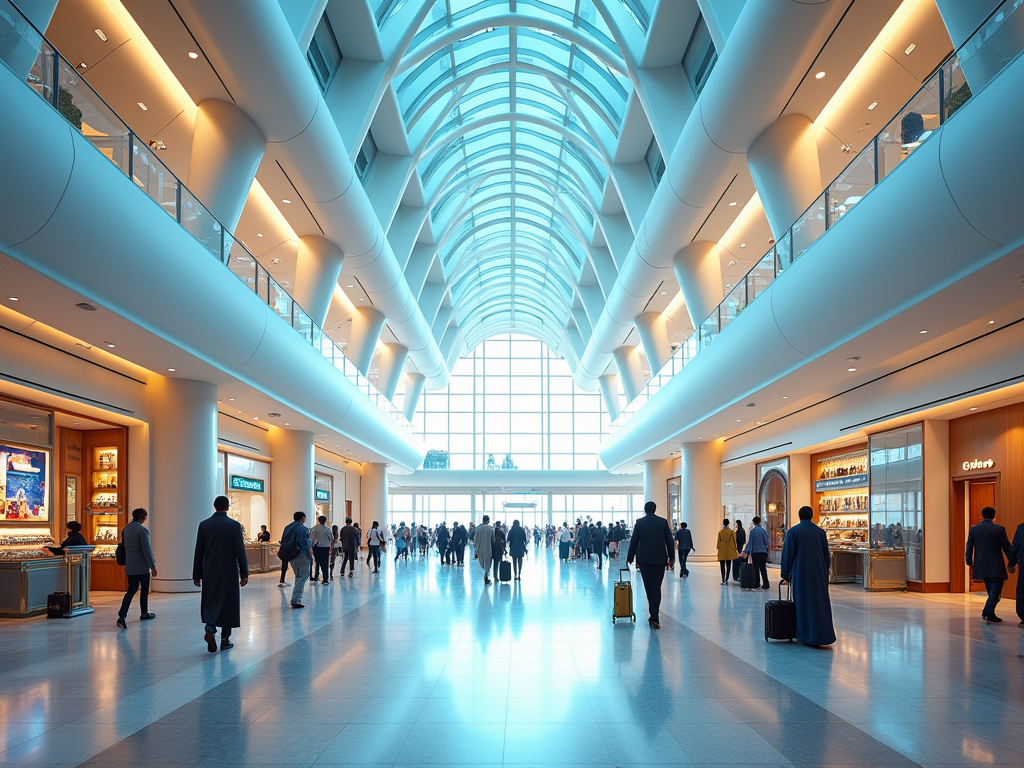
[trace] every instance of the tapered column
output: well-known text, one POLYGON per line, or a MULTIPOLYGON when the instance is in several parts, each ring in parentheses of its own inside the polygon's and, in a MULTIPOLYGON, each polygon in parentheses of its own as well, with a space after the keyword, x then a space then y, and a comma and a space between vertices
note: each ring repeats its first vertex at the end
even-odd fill
POLYGON ((403 402, 403 415, 408 421, 412 421, 418 407, 419 401, 423 391, 426 379, 423 374, 416 372, 411 372, 406 374, 406 383, 403 402))
MULTIPOLYGON (((23 80, 28 76, 36 60, 39 50, 39 37, 28 29, 21 35, 22 23, 16 12, 12 12, 13 19, 17 33, 0 38, 0 58, 7 63, 19 78, 23 80)), ((15 4, 36 29, 45 34, 50 21, 57 5, 57 0, 18 0, 15 4)))
POLYGON ((352 317, 352 325, 346 355, 363 375, 367 375, 377 342, 385 321, 385 315, 370 307, 358 307, 352 317))
POLYGON ((657 506, 657 514, 662 517, 668 519, 669 515, 668 502, 668 479, 675 476, 676 462, 672 459, 656 459, 644 461, 644 502, 653 501, 657 506))
POLYGON ((645 312, 636 317, 635 324, 646 356, 650 365, 652 374, 659 372, 671 356, 671 347, 668 334, 667 321, 662 312, 645 312))
POLYGON ((189 190, 220 222, 229 233, 235 231, 266 145, 264 136, 248 116, 232 103, 216 99, 208 99, 199 103, 194 128, 187 184, 189 190))
POLYGON ((323 327, 328 313, 343 263, 343 254, 332 242, 321 236, 315 235, 305 235, 299 239, 293 296, 298 304, 318 326, 323 327))
POLYGON ((382 463, 368 463, 362 465, 363 473, 361 479, 361 523, 364 532, 369 530, 375 520, 379 522, 382 528, 388 524, 387 508, 388 490, 386 465, 382 463))
POLYGON ((634 400, 642 389, 645 382, 640 356, 640 349, 635 346, 625 346, 614 350, 613 354, 619 374, 623 390, 626 396, 627 402, 634 400))
POLYGON ((273 428, 268 435, 273 462, 271 484, 271 531, 273 540, 278 540, 285 526, 292 522, 294 511, 306 512, 308 524, 315 514, 314 497, 314 433, 308 431, 273 428))
POLYGON ((148 525, 159 576, 152 582, 152 590, 159 592, 197 592, 192 581, 192 570, 198 524, 213 512, 213 502, 216 495, 217 437, 217 386, 211 383, 157 376, 147 384, 151 405, 151 507, 148 525))
POLYGON ((598 382, 604 401, 606 409, 610 416, 611 420, 615 420, 621 413, 620 392, 620 378, 618 374, 604 374, 598 378, 598 382))
MULTIPOLYGON (((958 60, 972 92, 978 93, 1024 45, 1024 15, 1018 10, 1014 12, 1011 4, 1002 11, 1005 21, 999 25, 991 24, 984 37, 984 45, 973 46, 958 60)), ((953 44, 954 49, 960 48, 973 34, 999 4, 999 0, 936 0, 936 6, 953 44)))
POLYGON ((688 314, 695 330, 706 319, 722 300, 723 294, 721 265, 717 243, 706 241, 697 241, 682 249, 673 260, 673 266, 680 288, 683 293, 688 314))
POLYGON ((383 344, 378 366, 377 388, 390 400, 394 400, 396 390, 402 375, 404 366, 408 355, 408 348, 396 343, 383 344))
POLYGON ((683 443, 681 447, 680 476, 680 518, 687 523, 693 537, 696 559, 715 560, 717 553, 717 531, 721 527, 723 516, 721 478, 721 460, 722 446, 719 441, 683 443))
POLYGON ((748 151, 747 162, 768 222, 775 238, 781 237, 823 192, 815 132, 812 121, 803 114, 789 114, 778 119, 760 134, 748 151))

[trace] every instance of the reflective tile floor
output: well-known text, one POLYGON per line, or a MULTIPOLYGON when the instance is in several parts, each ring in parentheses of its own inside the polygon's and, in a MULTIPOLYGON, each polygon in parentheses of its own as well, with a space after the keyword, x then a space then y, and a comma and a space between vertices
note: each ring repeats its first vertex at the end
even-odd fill
POLYGON ((839 642, 828 651, 763 641, 763 602, 768 594, 719 586, 717 564, 695 565, 688 581, 667 573, 661 631, 647 628, 642 586, 636 581, 638 624, 611 623, 611 583, 617 571, 584 562, 560 564, 549 550, 527 560, 523 582, 485 588, 475 562, 460 571, 431 559, 388 565, 376 578, 363 567, 354 578, 307 588, 307 609, 291 611, 274 575, 257 576, 243 591, 243 624, 229 653, 208 654, 202 641, 198 595, 154 596, 155 621, 139 624, 135 605, 126 632, 114 627, 118 595, 100 594, 94 616, 67 620, 0 620, 0 764, 178 766, 262 764, 394 765, 724 765, 737 766, 1024 765, 1024 662, 1012 602, 1001 603, 1002 626, 982 625, 977 596, 868 594, 853 586, 832 590, 839 642))

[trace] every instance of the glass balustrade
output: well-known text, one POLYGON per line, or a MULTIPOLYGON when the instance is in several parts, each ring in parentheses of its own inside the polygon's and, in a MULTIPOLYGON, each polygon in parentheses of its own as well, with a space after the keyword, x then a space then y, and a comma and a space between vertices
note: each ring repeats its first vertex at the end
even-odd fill
POLYGON ((79 73, 29 22, 9 0, 0 0, 0 60, 40 96, 64 116, 91 144, 114 164, 197 241, 326 359, 365 396, 409 433, 413 435, 413 426, 393 404, 345 357, 343 349, 328 337, 248 249, 230 233, 226 232, 214 215, 191 193, 157 156, 156 152, 136 135, 79 73))
POLYGON ((879 183, 937 131, 941 125, 970 99, 972 94, 963 72, 965 66, 993 77, 1022 51, 1020 29, 1024 24, 1024 0, 1004 0, 972 37, 946 60, 902 108, 852 161, 746 275, 742 282, 730 287, 722 302, 675 351, 667 363, 647 381, 643 389, 610 425, 612 431, 620 427, 735 320, 750 303, 848 213, 879 183))

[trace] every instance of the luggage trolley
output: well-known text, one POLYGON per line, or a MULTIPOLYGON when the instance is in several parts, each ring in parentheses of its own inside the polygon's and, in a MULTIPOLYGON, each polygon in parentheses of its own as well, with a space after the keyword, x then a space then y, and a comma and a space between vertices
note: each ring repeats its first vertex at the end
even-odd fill
POLYGON ((633 608, 632 581, 632 575, 629 568, 620 568, 619 573, 619 579, 614 583, 613 598, 613 608, 612 621, 614 626, 618 618, 629 618, 635 624, 636 618, 633 608), (628 573, 627 579, 622 579, 622 572, 628 573))

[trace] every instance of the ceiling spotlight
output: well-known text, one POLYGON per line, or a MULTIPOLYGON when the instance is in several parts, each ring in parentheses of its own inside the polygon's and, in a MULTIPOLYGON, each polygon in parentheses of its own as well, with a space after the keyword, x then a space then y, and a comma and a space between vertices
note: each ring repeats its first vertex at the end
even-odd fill
POLYGON ((736 200, 731 202, 729 202, 728 205, 730 207, 735 207, 737 204, 736 200))
POLYGON ((667 295, 667 292, 663 291, 662 291, 660 295, 667 295))
POLYGON ((273 264, 279 264, 281 260, 279 259, 281 258, 273 258, 272 261, 273 264))
POLYGON ((736 419, 736 422, 739 423, 741 422, 741 419, 736 419))
POLYGON ((752 402, 746 403, 747 407, 755 407, 756 403, 752 402))
POLYGON ((352 284, 348 285, 347 284, 347 288, 351 289, 354 288, 354 285, 350 285, 352 284))
POLYGON ((363 297, 359 297, 358 300, 362 302, 363 301, 364 301, 363 297))
POLYGON ((848 372, 856 372, 857 370, 857 368, 853 367, 847 368, 848 372))
POLYGON ((853 357, 847 358, 847 362, 851 363, 856 362, 860 360, 860 357, 855 356, 853 357))
POLYGON ((870 111, 874 110, 877 106, 878 102, 874 101, 866 108, 870 111))
POLYGON ((137 102, 138 106, 144 111, 148 111, 148 108, 145 103, 140 101, 141 102, 137 102))
POLYGON ((258 232, 256 235, 258 238, 262 238, 264 236, 263 234, 258 232))
MULTIPOLYGON (((995 322, 994 320, 990 320, 989 322, 988 320, 988 324, 995 324, 995 322)), ((14 299, 12 300, 16 300, 18 299, 14 299)))
POLYGON ((85 311, 93 312, 97 310, 95 306, 90 304, 86 302, 80 302, 75 305, 76 307, 85 311))
POLYGON ((253 417, 254 422, 255 421, 259 420, 259 417, 253 417))
POLYGON ((819 80, 825 77, 825 71, 820 71, 815 74, 815 79, 819 80))
POLYGON ((193 60, 198 59, 199 55, 198 53, 193 51, 189 51, 188 53, 188 57, 193 60))
POLYGON ((8 296, 8 301, 16 302, 20 300, 19 299, 18 297, 10 296, 9 298, 8 296))
POLYGON ((916 44, 912 43, 905 49, 905 55, 909 55, 915 50, 916 46, 916 44))
POLYGON ((105 343, 108 348, 115 348, 115 344, 114 343, 106 342, 105 343))
POLYGON ((740 243, 739 247, 742 249, 743 249, 746 247, 746 243, 740 243))
POLYGON ((287 199, 282 199, 282 201, 281 202, 285 204, 290 204, 291 202, 291 200, 287 199))
POLYGON ((107 42, 108 39, 101 29, 97 28, 93 30, 97 36, 104 42, 107 42))
POLYGON ((229 398, 229 401, 234 401, 234 398, 229 398))
POLYGON ((788 396, 782 396, 782 399, 788 399, 788 396))
POLYGON ((738 262, 735 260, 730 260, 729 263, 730 266, 736 266, 738 262))
POLYGON ((290 423, 286 422, 285 425, 286 426, 290 426, 290 423))
POLYGON ((977 409, 977 407, 973 407, 969 408, 969 411, 976 411, 977 409))
POLYGON ((78 426, 81 424, 78 422, 74 422, 73 424, 74 426, 78 426))
POLYGON ((928 330, 924 329, 919 331, 920 334, 927 334, 928 332, 928 330))
POLYGON ((83 61, 79 63, 78 67, 82 69, 86 69, 87 68, 87 64, 83 61))
POLYGON ((281 414, 276 412, 270 412, 269 414, 268 412, 268 417, 276 418, 281 416, 281 414))
POLYGON ((725 286, 727 288, 732 288, 733 286, 734 285, 730 283, 726 283, 725 286))
POLYGON ((167 369, 168 372, 175 372, 176 370, 176 369, 172 367, 167 369))

